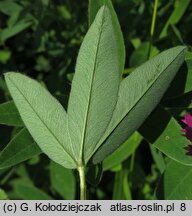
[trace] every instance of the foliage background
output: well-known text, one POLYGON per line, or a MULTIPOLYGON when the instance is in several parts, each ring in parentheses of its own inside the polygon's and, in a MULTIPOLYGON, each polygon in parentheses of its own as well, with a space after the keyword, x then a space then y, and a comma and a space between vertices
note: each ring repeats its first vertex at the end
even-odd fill
MULTIPOLYGON (((38 80, 49 89, 51 93, 57 97, 66 108, 78 50, 88 27, 88 0, 36 0, 32 1, 24 0, 0 0, 0 102, 2 103, 11 99, 4 82, 3 73, 10 71, 18 71, 38 80)), ((149 44, 152 43, 150 57, 164 50, 177 45, 187 44, 189 50, 186 63, 182 68, 183 74, 168 91, 160 105, 179 121, 184 112, 191 112, 192 79, 188 72, 192 70, 192 57, 191 52, 192 37, 192 5, 190 0, 165 0, 159 1, 156 20, 155 33, 152 40, 150 36, 150 31, 154 6, 154 2, 147 0, 114 0, 113 2, 123 33, 126 49, 126 62, 124 76, 128 75, 133 69, 148 59, 149 44)), ((124 146, 124 150, 104 162, 102 174, 99 165, 88 172, 88 178, 94 178, 89 185, 90 199, 156 199, 155 191, 161 176, 169 159, 163 155, 136 132, 127 142, 124 146), (123 151, 127 153, 122 155, 123 151)), ((63 168, 51 162, 45 155, 41 154, 13 167, 0 170, 0 199, 71 199, 78 198, 78 173, 63 168)), ((0 149, 1 151, 21 128, 0 125, 0 149)), ((158 119, 156 119, 154 124, 158 124, 158 119)), ((157 189, 162 192, 162 186, 157 189)), ((162 198, 169 198, 164 194, 162 198)), ((170 198, 184 198, 176 196, 170 198)), ((153 132, 153 128, 147 127, 153 132)), ((140 132, 146 130, 141 128, 140 132)))

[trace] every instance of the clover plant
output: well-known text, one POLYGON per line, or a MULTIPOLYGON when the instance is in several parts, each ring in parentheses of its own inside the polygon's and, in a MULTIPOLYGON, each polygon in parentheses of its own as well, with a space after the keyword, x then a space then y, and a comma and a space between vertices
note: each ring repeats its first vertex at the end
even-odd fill
POLYGON ((125 58, 125 51, 123 39, 117 17, 110 1, 99 1, 96 5, 93 0, 89 2, 92 16, 90 16, 90 28, 85 36, 79 51, 76 63, 75 73, 73 78, 67 110, 61 105, 57 99, 52 96, 46 88, 36 81, 21 73, 15 72, 4 73, 7 86, 22 119, 17 123, 26 127, 20 132, 30 139, 30 133, 34 140, 31 151, 45 153, 50 159, 64 167, 70 169, 77 169, 80 177, 80 199, 87 199, 86 182, 86 176, 87 166, 91 169, 92 165, 101 163, 106 157, 112 153, 135 132, 158 104, 172 81, 183 62, 186 48, 183 46, 178 46, 162 52, 149 60, 135 69, 125 78, 122 76, 124 68, 125 58), (95 4, 93 8, 91 4, 95 4))

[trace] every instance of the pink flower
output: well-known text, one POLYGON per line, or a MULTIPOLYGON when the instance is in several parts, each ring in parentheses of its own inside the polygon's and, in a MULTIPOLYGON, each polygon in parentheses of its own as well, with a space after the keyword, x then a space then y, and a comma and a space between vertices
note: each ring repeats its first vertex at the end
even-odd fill
POLYGON ((192 116, 190 114, 186 114, 184 119, 182 120, 188 127, 192 127, 192 116))
POLYGON ((192 155, 192 145, 189 145, 183 149, 187 150, 187 153, 185 154, 190 155, 192 155))
POLYGON ((190 114, 186 114, 184 119, 182 121, 187 125, 184 129, 180 130, 185 133, 182 135, 187 136, 185 137, 191 141, 192 141, 192 116, 190 114))
MULTIPOLYGON (((186 126, 185 128, 181 130, 184 134, 183 134, 188 140, 192 141, 192 116, 190 114, 186 114, 183 120, 181 121, 183 122, 187 125, 186 126)), ((188 146, 183 149, 187 150, 187 154, 186 152, 187 155, 192 155, 192 144, 189 144, 188 146)))
POLYGON ((184 136, 186 136, 188 140, 189 139, 191 142, 192 140, 192 127, 190 127, 186 126, 185 128, 180 131, 184 132, 184 136))

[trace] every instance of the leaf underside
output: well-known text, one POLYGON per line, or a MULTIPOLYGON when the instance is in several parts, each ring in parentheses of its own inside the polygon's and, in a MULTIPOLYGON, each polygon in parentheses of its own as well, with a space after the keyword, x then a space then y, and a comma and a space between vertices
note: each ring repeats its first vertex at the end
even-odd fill
POLYGON ((71 155, 71 149, 67 146, 68 141, 68 137, 66 131, 66 113, 64 109, 57 100, 50 95, 48 91, 35 81, 21 74, 17 73, 10 73, 5 74, 6 83, 17 107, 19 111, 23 121, 36 142, 39 145, 43 152, 47 154, 51 159, 64 166, 70 168, 76 168, 76 163, 71 155))
POLYGON ((114 31, 116 38, 118 47, 119 61, 119 72, 122 73, 123 73, 124 69, 125 59, 125 47, 123 39, 123 37, 120 25, 118 19, 117 15, 113 7, 111 0, 96 0, 98 1, 93 0, 89 0, 89 24, 91 24, 94 20, 97 13, 99 9, 102 5, 106 5, 109 9, 111 14, 112 24, 113 22, 114 31))
POLYGON ((79 164, 84 163, 91 155, 97 143, 103 134, 112 116, 115 106, 117 98, 120 78, 118 55, 118 49, 112 21, 110 13, 107 7, 103 6, 99 11, 94 22, 90 28, 81 46, 77 60, 75 75, 73 79, 67 113, 68 111, 68 126, 71 144, 73 147, 74 154, 79 164))
POLYGON ((144 64, 139 67, 133 72, 125 79, 121 83, 119 92, 117 105, 114 111, 113 116, 106 132, 102 138, 97 145, 98 150, 93 156, 93 162, 97 163, 101 161, 108 155, 118 148, 122 143, 126 141, 129 136, 138 128, 159 102, 168 87, 173 79, 184 60, 185 47, 179 46, 163 52, 144 64))
POLYGON ((72 84, 67 113, 58 101, 50 95, 50 93, 37 82, 21 74, 11 72, 5 74, 6 83, 24 123, 32 136, 43 152, 55 162, 67 168, 73 169, 86 164, 92 158, 93 163, 97 163, 101 161, 120 146, 138 128, 159 102, 178 70, 184 59, 184 55, 185 47, 178 46, 161 53, 154 58, 139 67, 120 83, 121 73, 120 69, 122 62, 120 64, 120 58, 119 45, 116 30, 114 26, 114 18, 107 6, 102 6, 84 39, 77 60, 76 69, 72 84))

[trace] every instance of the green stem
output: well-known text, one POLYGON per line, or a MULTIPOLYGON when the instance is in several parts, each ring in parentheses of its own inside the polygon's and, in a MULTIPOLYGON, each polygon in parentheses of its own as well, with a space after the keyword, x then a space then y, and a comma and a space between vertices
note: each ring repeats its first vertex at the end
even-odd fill
POLYGON ((133 147, 134 149, 134 150, 131 157, 130 166, 130 170, 129 168, 130 174, 133 170, 134 168, 135 156, 136 152, 135 143, 133 147))
POLYGON ((150 57, 151 49, 153 41, 154 32, 155 30, 155 26, 157 14, 158 0, 155 0, 153 12, 152 20, 150 34, 150 40, 148 54, 148 60, 150 57))
POLYGON ((85 168, 84 166, 80 166, 78 169, 80 181, 80 200, 86 200, 86 181, 85 172, 85 168))
POLYGON ((133 145, 132 152, 133 152, 131 158, 129 172, 131 173, 133 171, 134 167, 135 160, 136 148, 137 137, 135 137, 133 141, 133 145))

